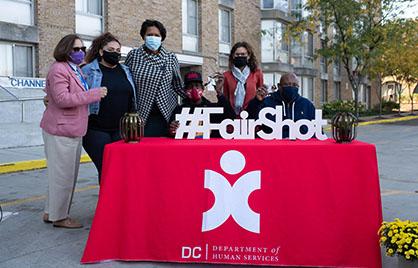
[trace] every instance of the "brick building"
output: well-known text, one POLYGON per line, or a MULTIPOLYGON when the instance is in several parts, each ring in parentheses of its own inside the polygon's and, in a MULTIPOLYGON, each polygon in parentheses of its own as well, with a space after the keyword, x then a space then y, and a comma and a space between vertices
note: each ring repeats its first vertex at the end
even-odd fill
MULTIPOLYGON (((320 34, 313 34, 307 31, 302 34, 299 40, 295 40, 287 41, 285 34, 286 28, 288 24, 295 20, 295 17, 302 17, 307 15, 307 11, 302 8, 306 0, 261 0, 260 6, 261 12, 261 32, 263 33, 261 43, 261 58, 265 81, 269 84, 277 83, 283 73, 293 71, 299 76, 301 89, 299 93, 314 102, 316 107, 321 107, 323 103, 336 100, 354 99, 354 98, 347 75, 340 62, 334 61, 330 63, 321 57, 315 58, 315 50, 320 49, 327 34, 330 38, 333 34, 333 28, 327 29, 320 27, 320 34)), ((371 108, 378 102, 377 85, 373 84, 369 81, 364 81, 359 90, 359 101, 366 105, 367 108, 371 108)))
POLYGON ((122 43, 124 55, 133 47, 138 47, 143 42, 139 34, 141 23, 147 18, 160 20, 166 27, 168 32, 165 47, 176 53, 183 71, 194 69, 202 70, 205 76, 219 70, 219 66, 226 67, 227 55, 233 43, 240 40, 246 40, 254 46, 260 56, 260 35, 258 30, 248 32, 248 29, 260 29, 260 12, 258 0, 218 0, 203 1, 193 0, 175 0, 171 1, 143 0, 128 1, 82 0, 69 1, 59 0, 54 1, 40 0, 6 1, 0 0, 0 6, 2 10, 0 17, 0 58, 10 58, 10 61, 1 60, 0 76, 6 76, 45 77, 50 64, 53 60, 52 55, 54 47, 63 36, 74 32, 80 35, 88 46, 95 36, 105 31, 110 31, 118 37, 122 43))
MULTIPOLYGON (((304 33, 301 37, 301 43, 296 41, 286 42, 283 36, 287 25, 293 20, 295 14, 304 15, 305 11, 300 8, 304 0, 173 0, 169 1, 157 0, 75 0, 71 1, 57 0, 0 0, 0 124, 19 124, 28 129, 17 131, 21 137, 13 134, 17 132, 9 125, 5 128, 0 126, 0 138, 7 138, 10 134, 2 132, 9 128, 12 136, 16 136, 16 142, 6 146, 32 145, 41 143, 38 124, 44 108, 41 100, 43 95, 42 86, 30 87, 29 91, 24 85, 40 85, 44 82, 35 78, 44 78, 53 59, 53 49, 65 34, 76 33, 82 37, 86 46, 90 46, 92 40, 102 32, 109 31, 119 37, 122 44, 122 54, 126 55, 132 48, 137 47, 143 43, 139 33, 141 23, 147 18, 159 20, 166 26, 168 34, 164 46, 177 54, 183 74, 189 70, 202 71, 204 77, 227 68, 229 51, 235 42, 245 40, 253 46, 264 73, 265 83, 270 86, 277 83, 283 73, 293 71, 299 76, 301 88, 300 93, 314 102, 315 106, 319 108, 323 103, 338 99, 352 99, 352 91, 344 71, 338 61, 327 65, 323 59, 314 57, 315 50, 321 47, 321 34, 304 33), (10 89, 3 85, 9 83, 10 89)), ((378 101, 376 91, 366 82, 360 90, 359 100, 370 107, 378 101)), ((206 93, 211 100, 214 96, 214 91, 206 93)), ((331 30, 322 34, 333 34, 331 30)))

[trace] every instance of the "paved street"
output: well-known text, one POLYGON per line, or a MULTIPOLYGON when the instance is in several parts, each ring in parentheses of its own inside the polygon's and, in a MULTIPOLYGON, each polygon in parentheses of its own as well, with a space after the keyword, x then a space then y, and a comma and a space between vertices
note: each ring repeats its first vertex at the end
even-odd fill
MULTIPOLYGON (((95 170, 92 164, 83 164, 80 169, 80 173, 71 214, 82 221, 85 226, 82 230, 72 230, 58 229, 46 224, 41 221, 42 210, 45 199, 44 193, 47 183, 44 170, 30 171, 11 174, 0 175, 0 199, 4 212, 4 218, 0 225, 0 267, 78 267, 80 259, 94 214, 98 193, 95 170)), ((384 219, 391 220, 396 217, 418 221, 418 170, 417 166, 418 154, 418 120, 397 123, 365 126, 359 127, 359 140, 376 144, 378 156, 384 219)), ((90 267, 122 267, 127 266, 150 267, 226 267, 213 265, 193 265, 111 262, 93 265, 90 267)), ((384 268, 395 267, 396 259, 383 256, 384 268)))

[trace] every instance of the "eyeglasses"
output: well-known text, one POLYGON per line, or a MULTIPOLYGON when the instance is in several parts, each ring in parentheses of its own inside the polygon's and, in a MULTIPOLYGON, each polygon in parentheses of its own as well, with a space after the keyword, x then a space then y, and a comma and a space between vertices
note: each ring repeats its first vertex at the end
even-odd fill
POLYGON ((73 47, 73 51, 77 52, 81 50, 81 51, 86 52, 86 47, 84 46, 82 47, 73 47))

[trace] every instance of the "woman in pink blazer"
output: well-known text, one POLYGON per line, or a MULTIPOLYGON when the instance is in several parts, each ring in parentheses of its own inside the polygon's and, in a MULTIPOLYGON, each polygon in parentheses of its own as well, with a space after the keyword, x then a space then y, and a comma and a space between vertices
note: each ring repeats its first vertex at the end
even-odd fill
POLYGON ((54 227, 75 228, 81 228, 82 224, 69 217, 69 212, 78 172, 81 150, 82 136, 86 134, 88 115, 88 103, 97 102, 108 93, 106 87, 90 89, 85 81, 81 69, 77 66, 84 60, 85 48, 81 40, 77 35, 71 34, 61 39, 54 50, 54 57, 56 61, 51 66, 46 79, 46 91, 48 103, 44 112, 40 125, 43 130, 43 137, 47 162, 48 182, 47 200, 43 217, 43 222, 52 223, 54 227))

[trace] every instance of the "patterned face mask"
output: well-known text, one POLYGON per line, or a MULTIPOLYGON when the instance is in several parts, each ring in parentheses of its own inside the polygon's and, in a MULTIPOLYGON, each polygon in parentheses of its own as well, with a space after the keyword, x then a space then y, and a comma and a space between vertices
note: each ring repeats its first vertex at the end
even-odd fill
POLYGON ((203 94, 203 89, 195 87, 186 90, 186 94, 189 99, 193 101, 192 102, 196 103, 197 102, 202 98, 203 94))

